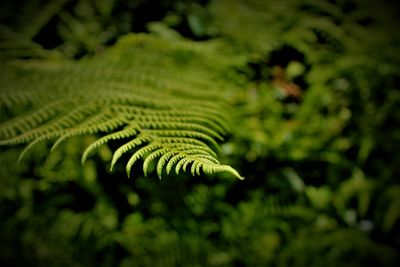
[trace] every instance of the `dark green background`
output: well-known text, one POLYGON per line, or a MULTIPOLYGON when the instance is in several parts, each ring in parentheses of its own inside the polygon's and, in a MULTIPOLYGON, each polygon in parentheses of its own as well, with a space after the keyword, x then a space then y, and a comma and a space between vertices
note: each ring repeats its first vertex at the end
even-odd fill
MULTIPOLYGON (((81 153, 88 141, 86 137, 71 140, 51 154, 46 146, 38 147, 20 164, 16 163, 21 147, 1 148, 0 195, 0 262, 2 266, 394 266, 399 262, 400 172, 400 111, 400 62, 398 26, 400 16, 395 1, 370 4, 360 1, 326 1, 319 5, 312 1, 286 2, 281 9, 275 8, 278 3, 263 1, 231 1, 243 3, 242 9, 231 9, 229 1, 121 1, 1 1, 1 59, 6 60, 77 60, 101 54, 121 36, 129 32, 146 32, 166 38, 175 38, 178 33, 199 43, 222 38, 245 62, 230 71, 243 80, 242 91, 232 93, 232 104, 238 112, 236 123, 222 147, 222 160, 237 169, 246 178, 243 182, 224 175, 193 177, 189 175, 170 176, 160 180, 155 175, 145 178, 140 175, 128 179, 123 171, 109 172, 107 162, 111 152, 106 147, 82 167, 79 161, 81 153), (285 71, 284 85, 297 84, 303 93, 302 97, 288 96, 273 74, 278 65, 285 71)), ((1 122, 12 116, 11 111, 3 109, 1 115, 1 122)), ((137 166, 133 173, 141 173, 141 168, 137 166)))

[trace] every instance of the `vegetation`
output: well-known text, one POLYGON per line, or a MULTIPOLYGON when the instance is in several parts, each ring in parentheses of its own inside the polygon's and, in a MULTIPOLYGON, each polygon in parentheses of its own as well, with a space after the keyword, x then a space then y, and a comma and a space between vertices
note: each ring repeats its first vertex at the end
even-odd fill
POLYGON ((400 40, 396 32, 399 14, 395 4, 390 2, 377 4, 354 0, 310 1, 213 0, 209 1, 38 0, 2 2, 0 18, 1 71, 0 76, 1 145, 0 198, 0 263, 5 266, 342 266, 397 266, 399 261, 400 237, 399 229, 400 207, 398 178, 400 159, 395 153, 400 150, 400 92, 400 40))

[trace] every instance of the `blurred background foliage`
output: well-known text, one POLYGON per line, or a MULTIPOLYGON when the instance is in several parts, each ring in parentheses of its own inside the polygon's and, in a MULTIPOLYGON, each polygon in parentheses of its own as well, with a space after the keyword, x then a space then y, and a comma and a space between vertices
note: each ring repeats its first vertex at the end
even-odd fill
MULTIPOLYGON (((400 39, 396 27, 400 17, 399 10, 394 2, 369 3, 352 0, 308 1, 215 0, 209 1, 169 0, 56 0, 2 1, 0 36, 1 58, 74 60, 97 55, 115 43, 119 36, 129 32, 144 32, 170 39, 187 38, 202 42, 220 38, 242 61, 230 71, 241 82, 241 91, 232 91, 231 100, 238 113, 235 126, 222 149, 222 157, 246 177, 243 182, 226 176, 204 177, 171 176, 167 179, 135 177, 128 180, 123 171, 109 173, 105 163, 112 157, 109 148, 105 147, 90 161, 81 167, 79 160, 84 147, 92 141, 89 137, 72 139, 50 154, 46 144, 35 150, 31 156, 17 166, 16 161, 22 148, 1 148, 0 165, 0 261, 3 266, 318 266, 398 266, 400 242, 400 187, 398 177, 400 173, 400 159, 396 152, 400 151, 400 91, 400 39)), ((12 115, 2 111, 2 119, 12 115)))

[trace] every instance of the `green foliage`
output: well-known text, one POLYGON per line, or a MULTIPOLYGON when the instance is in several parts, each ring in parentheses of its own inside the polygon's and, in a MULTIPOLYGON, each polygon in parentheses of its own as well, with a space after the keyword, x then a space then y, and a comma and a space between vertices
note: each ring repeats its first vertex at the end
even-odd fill
MULTIPOLYGON (((7 53, 2 53, 1 56, 12 57, 45 57, 48 53, 45 48, 33 40, 40 30, 48 24, 54 15, 61 11, 68 0, 44 1, 36 0, 38 1, 15 1, 16 3, 9 1, 2 2, 2 11, 0 17, 2 22, 0 26, 0 47, 2 51, 7 51, 7 53)), ((50 53, 54 55, 58 53, 50 53)))
MULTIPOLYGON (((3 265, 76 266, 281 266, 398 266, 400 242, 399 226, 400 220, 398 175, 399 170, 399 86, 400 68, 399 38, 396 32, 398 10, 394 5, 356 1, 307 1, 214 0, 210 1, 161 1, 152 11, 166 15, 142 27, 150 33, 132 33, 120 38, 116 45, 106 48, 104 31, 116 36, 124 31, 111 31, 107 18, 122 8, 133 11, 133 16, 116 16, 112 20, 114 26, 136 21, 145 1, 132 1, 130 9, 124 1, 74 1, 52 18, 64 18, 57 35, 64 35, 62 44, 37 56, 30 49, 23 50, 25 57, 8 49, 3 52, 1 82, 1 143, 16 145, 2 147, 0 177, 0 235, 0 261, 3 265), (237 168, 246 179, 242 181, 228 177, 237 173, 227 165, 219 165, 217 159, 237 168), (83 36, 68 26, 73 24, 85 28, 83 36), (72 58, 86 50, 83 60, 66 60, 61 58, 72 58), (19 164, 15 164, 21 151, 30 152, 19 164), (211 175, 196 175, 226 171, 216 179, 211 175), (219 169, 205 169, 203 161, 219 169), (126 180, 125 170, 136 178, 126 180), (169 179, 154 179, 153 173, 169 179), (96 8, 106 2, 102 13, 96 8), (78 13, 78 7, 89 11, 78 13), (18 145, 29 143, 26 149, 18 145), (49 154, 49 141, 53 148, 49 154)), ((42 15, 42 24, 35 31, 46 26, 46 16, 42 15)))
POLYGON ((156 23, 167 14, 171 18, 167 20, 171 26, 180 27, 186 23, 201 37, 207 33, 201 23, 205 21, 204 8, 195 1, 183 0, 153 0, 152 2, 140 0, 127 1, 121 0, 3 0, 0 15, 0 49, 8 52, 0 55, 10 58, 79 58, 100 53, 108 46, 115 43, 119 36, 134 31, 143 31, 147 28, 153 29, 146 24, 150 22, 156 23))

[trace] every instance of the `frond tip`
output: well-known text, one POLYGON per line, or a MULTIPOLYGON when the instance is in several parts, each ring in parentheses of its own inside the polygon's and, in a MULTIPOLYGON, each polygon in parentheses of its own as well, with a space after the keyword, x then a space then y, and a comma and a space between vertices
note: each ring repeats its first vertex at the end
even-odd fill
POLYGON ((220 74, 226 68, 227 60, 218 60, 219 52, 207 44, 199 44, 184 40, 171 42, 148 35, 134 34, 123 37, 116 45, 103 55, 77 62, 34 62, 28 61, 23 64, 4 64, 4 70, 0 74, 0 109, 10 110, 16 116, 0 122, 0 146, 24 144, 28 144, 21 154, 20 161, 37 143, 54 141, 51 152, 70 138, 83 135, 95 135, 100 137, 89 145, 83 153, 81 159, 82 165, 91 154, 101 146, 111 142, 119 145, 111 158, 111 172, 119 160, 127 156, 126 173, 131 176, 132 168, 138 161, 143 160, 143 172, 146 177, 154 165, 159 179, 164 175, 170 175, 173 168, 177 174, 183 171, 196 175, 226 172, 238 178, 243 179, 236 170, 229 166, 220 164, 217 157, 223 137, 229 129, 231 113, 225 99, 225 89, 230 89, 238 85, 220 74), (193 51, 191 58, 183 62, 175 58, 177 49, 193 51), (22 77, 15 73, 25 73, 22 77))

